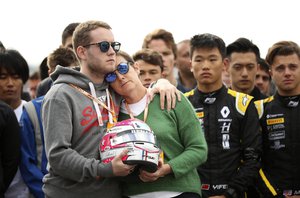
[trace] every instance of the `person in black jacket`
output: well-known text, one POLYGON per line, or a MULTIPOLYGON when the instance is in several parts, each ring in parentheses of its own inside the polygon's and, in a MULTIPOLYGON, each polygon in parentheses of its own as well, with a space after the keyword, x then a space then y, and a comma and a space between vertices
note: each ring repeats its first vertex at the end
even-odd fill
POLYGON ((263 142, 262 167, 259 172, 259 178, 258 185, 263 197, 287 197, 300 198, 300 157, 299 153, 300 147, 300 104, 300 48, 295 42, 287 41, 281 41, 276 43, 269 49, 266 60, 270 66, 270 73, 277 88, 276 93, 268 98, 255 102, 259 111, 261 127, 262 127, 263 142))
MULTIPOLYGON (((230 88, 236 91, 244 93, 254 97, 254 101, 266 98, 267 96, 262 93, 255 83, 256 81, 256 75, 259 69, 260 51, 259 49, 253 42, 246 38, 240 38, 235 41, 226 47, 226 55, 228 62, 227 70, 229 74, 231 83, 230 88)), ((251 184, 248 188, 247 193, 247 198, 258 198, 259 194, 255 186, 255 184, 251 184)))
POLYGON ((253 101, 253 97, 243 93, 237 92, 227 88, 223 84, 221 76, 224 68, 228 63, 226 60, 226 47, 224 41, 217 36, 210 34, 195 35, 191 40, 191 58, 192 70, 197 81, 197 87, 193 90, 185 94, 193 105, 199 119, 204 129, 205 136, 208 146, 208 158, 206 162, 197 169, 202 183, 201 189, 203 198, 215 196, 221 198, 238 198, 243 197, 248 187, 253 181, 259 169, 259 158, 261 151, 261 136, 259 132, 259 121, 257 111, 253 101))
POLYGON ((245 38, 240 38, 235 41, 227 46, 226 50, 226 54, 228 62, 227 70, 229 74, 231 83, 230 88, 236 91, 248 94, 254 97, 254 100, 258 100, 266 98, 267 96, 261 93, 259 89, 255 85, 256 74, 258 70, 259 63, 258 62, 260 58, 260 52, 258 47, 249 40, 245 38))
POLYGON ((19 163, 20 157, 20 146, 19 129, 19 125, 16 117, 14 112, 7 104, 0 100, 0 198, 4 198, 4 194, 14 177, 17 171, 19 163))

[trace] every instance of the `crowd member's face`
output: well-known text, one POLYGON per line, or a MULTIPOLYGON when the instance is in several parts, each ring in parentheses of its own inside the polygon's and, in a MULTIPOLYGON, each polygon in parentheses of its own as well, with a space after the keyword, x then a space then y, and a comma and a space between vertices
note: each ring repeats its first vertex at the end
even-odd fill
POLYGON ((71 36, 67 37, 67 38, 64 45, 62 45, 62 47, 67 48, 69 48, 73 50, 72 37, 73 36, 71 36))
POLYGON ((285 56, 278 55, 280 56, 275 56, 273 63, 271 66, 271 75, 274 82, 280 95, 286 96, 290 96, 299 95, 300 93, 300 61, 299 57, 295 54, 291 55, 285 56))
MULTIPOLYGON (((98 45, 91 45, 87 47, 78 47, 77 50, 78 56, 80 56, 81 62, 82 64, 81 71, 90 77, 93 81, 97 83, 101 83, 103 80, 105 74, 114 70, 116 61, 116 53, 110 45, 108 52, 102 52, 99 47, 98 45)), ((111 31, 107 29, 103 28, 98 28, 90 32, 91 41, 90 44, 93 43, 98 43, 104 41, 108 41, 109 43, 114 42, 114 37, 111 31)))
POLYGON ((9 74, 6 69, 2 68, 0 72, 0 100, 2 100, 8 104, 13 108, 15 109, 16 108, 21 104, 21 95, 23 86, 23 82, 20 75, 14 74, 9 74))
POLYGON ((255 83, 257 87, 258 87, 261 92, 262 93, 266 95, 269 95, 270 83, 270 77, 268 73, 264 70, 260 68, 260 67, 259 65, 256 75, 255 83))
POLYGON ((190 52, 189 53, 190 48, 190 44, 186 42, 184 42, 177 45, 177 52, 176 65, 179 70, 183 73, 188 74, 192 74, 191 69, 190 52))
POLYGON ((192 56, 192 61, 191 63, 192 67, 192 71, 197 82, 198 87, 201 91, 208 92, 214 91, 218 89, 222 86, 222 71, 225 66, 225 63, 218 49, 216 48, 211 49, 203 48, 198 48, 200 49, 195 49, 192 56))
POLYGON ((159 65, 156 65, 150 64, 142 60, 137 60, 136 63, 140 71, 139 77, 143 85, 143 86, 148 88, 151 83, 158 80, 158 79, 162 78, 162 73, 161 69, 159 65))
POLYGON ((36 95, 37 87, 40 81, 39 79, 29 79, 27 83, 28 83, 28 90, 31 97, 31 99, 37 98, 36 97, 36 95))
POLYGON ((222 74, 222 79, 223 83, 226 87, 230 87, 231 83, 230 82, 230 76, 227 70, 225 69, 223 69, 222 74))
POLYGON ((241 53, 233 52, 230 57, 229 68, 228 72, 229 72, 230 77, 231 81, 231 86, 234 90, 245 93, 249 94, 253 89, 255 84, 255 78, 257 70, 258 65, 256 57, 254 53, 253 52, 241 53))
MULTIPOLYGON (((110 83, 110 86, 119 94, 125 97, 131 95, 131 91, 135 90, 139 84, 140 86, 141 84, 141 82, 138 76, 137 71, 133 67, 129 65, 129 69, 127 73, 125 74, 121 74, 117 71, 115 71, 117 76, 116 80, 114 82, 110 83)), ((121 56, 117 56, 117 60, 116 61, 118 66, 121 63, 127 63, 126 59, 125 59, 121 56)))
POLYGON ((173 75, 173 70, 175 62, 175 56, 171 47, 170 49, 162 39, 155 39, 149 42, 148 47, 149 48, 160 53, 163 59, 163 63, 164 67, 163 72, 163 76, 167 78, 169 76, 173 75))

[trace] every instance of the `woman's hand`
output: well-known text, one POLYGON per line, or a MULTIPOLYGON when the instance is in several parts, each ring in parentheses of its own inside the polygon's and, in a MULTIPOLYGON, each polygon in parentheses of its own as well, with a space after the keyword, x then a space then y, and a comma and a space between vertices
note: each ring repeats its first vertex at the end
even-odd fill
POLYGON ((169 164, 163 164, 162 160, 159 160, 159 163, 157 171, 153 173, 148 172, 144 170, 140 170, 139 178, 144 182, 151 182, 155 181, 161 177, 165 177, 164 176, 171 173, 172 171, 172 170, 169 164))

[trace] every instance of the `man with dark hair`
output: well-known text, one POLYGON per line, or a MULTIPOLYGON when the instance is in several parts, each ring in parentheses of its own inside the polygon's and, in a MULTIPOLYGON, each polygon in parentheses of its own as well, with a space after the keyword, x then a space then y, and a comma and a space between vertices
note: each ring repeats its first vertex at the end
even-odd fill
POLYGON ((226 59, 226 47, 224 42, 220 37, 210 34, 194 35, 191 40, 191 58, 192 70, 197 81, 197 87, 191 91, 185 94, 193 105, 199 120, 202 124, 208 146, 208 158, 206 162, 197 169, 202 183, 201 189, 203 198, 206 198, 214 196, 222 198, 243 198, 248 186, 252 183, 259 168, 259 158, 261 150, 261 137, 259 131, 259 122, 256 108, 253 101, 253 97, 246 94, 234 91, 227 88, 223 83, 221 78, 223 69, 228 63, 226 59))
POLYGON ((255 83, 257 87, 261 92, 262 93, 267 96, 272 95, 271 92, 273 93, 271 89, 272 89, 274 85, 271 84, 273 84, 271 78, 269 70, 269 66, 264 59, 260 58, 258 66, 258 69, 256 75, 255 83))
POLYGON ((8 104, 14 109, 16 109, 21 103, 21 96, 23 88, 23 86, 27 81, 29 77, 29 68, 27 62, 19 52, 15 50, 5 50, 4 52, 0 53, 0 77, 1 75, 0 82, 1 86, 0 87, 0 99, 7 103, 8 104))
POLYGON ((62 43, 61 47, 66 47, 72 49, 73 49, 72 42, 72 37, 73 33, 76 28, 80 23, 76 23, 78 22, 74 23, 71 23, 67 25, 63 31, 62 36, 62 43))
MULTIPOLYGON (((4 52, 0 52, 0 99, 10 106, 10 107, 14 109, 17 119, 19 122, 23 109, 23 105, 27 102, 21 99, 23 87, 29 77, 29 68, 27 63, 23 56, 19 52, 15 50, 6 49, 4 52)), ((22 197, 27 198, 29 195, 29 191, 22 178, 19 169, 18 170, 14 178, 6 192, 4 197, 9 198, 22 197)))
POLYGON ((156 81, 161 78, 162 78, 163 67, 163 60, 161 55, 157 52, 150 49, 142 49, 135 53, 133 56, 135 63, 139 69, 139 77, 142 82, 143 86, 147 87, 148 88, 151 84, 151 83, 156 81))
POLYGON ((240 38, 235 41, 227 46, 226 50, 227 52, 226 56, 227 56, 229 62, 227 70, 230 76, 231 85, 230 88, 237 91, 253 96, 255 100, 266 98, 255 85, 255 78, 258 67, 258 62, 260 58, 260 52, 258 47, 249 40, 245 38, 240 38))
MULTIPOLYGON (((244 93, 254 97, 254 101, 268 97, 261 93, 259 89, 255 85, 256 76, 258 69, 259 65, 258 63, 260 59, 260 52, 258 47, 247 38, 240 38, 235 41, 227 46, 226 50, 226 54, 228 62, 227 70, 229 74, 230 78, 230 82, 231 84, 230 88, 236 91, 244 93)), ((247 194, 247 198, 256 198, 259 196, 254 184, 252 184, 248 187, 247 194)))

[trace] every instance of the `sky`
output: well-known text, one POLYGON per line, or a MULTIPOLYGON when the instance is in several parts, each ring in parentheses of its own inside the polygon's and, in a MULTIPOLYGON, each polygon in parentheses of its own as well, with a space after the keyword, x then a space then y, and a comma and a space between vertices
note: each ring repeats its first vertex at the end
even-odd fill
POLYGON ((239 38, 244 37, 249 39, 260 48, 261 55, 264 59, 268 49, 276 42, 283 40, 290 40, 300 44, 299 11, 297 0, 183 0, 80 0, 8 0, 10 1, 1 0, 0 7, 0 39, 6 48, 15 49, 21 53, 29 64, 32 70, 37 69, 42 60, 58 47, 61 43, 61 35, 63 30, 69 23, 76 22, 83 22, 89 20, 99 20, 107 22, 112 28, 114 34, 115 40, 121 42, 121 49, 132 54, 141 48, 144 37, 150 32, 158 28, 162 28, 172 33, 176 42, 190 38, 194 35, 204 33, 212 33, 222 38, 227 45, 239 38))

